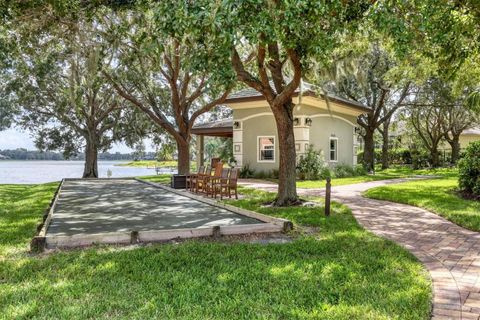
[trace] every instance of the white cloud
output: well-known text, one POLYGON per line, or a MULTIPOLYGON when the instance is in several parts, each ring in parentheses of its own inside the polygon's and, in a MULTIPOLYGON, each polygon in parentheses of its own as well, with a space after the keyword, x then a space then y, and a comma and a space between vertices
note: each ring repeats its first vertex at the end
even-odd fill
POLYGON ((9 129, 4 131, 0 131, 0 150, 5 149, 9 149, 24 148, 30 150, 36 149, 33 140, 27 132, 22 131, 19 129, 13 128, 15 129, 9 129))

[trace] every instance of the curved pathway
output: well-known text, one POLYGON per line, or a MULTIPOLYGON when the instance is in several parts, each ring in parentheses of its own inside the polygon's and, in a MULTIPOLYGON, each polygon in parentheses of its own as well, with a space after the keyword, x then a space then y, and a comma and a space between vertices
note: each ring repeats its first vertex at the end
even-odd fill
MULTIPOLYGON (((409 181, 417 178, 407 178, 368 182, 342 186, 332 187, 332 198, 350 207, 354 215, 361 225, 378 235, 392 240, 400 244, 409 250, 426 266, 432 278, 434 293, 433 302, 432 319, 480 319, 480 233, 470 231, 458 226, 435 214, 417 207, 385 201, 364 198, 361 193, 373 187, 409 181)), ((245 186, 268 191, 276 191, 276 184, 255 180, 245 180, 240 183, 245 186)), ((299 194, 321 196, 325 193, 323 189, 298 189, 299 194)))

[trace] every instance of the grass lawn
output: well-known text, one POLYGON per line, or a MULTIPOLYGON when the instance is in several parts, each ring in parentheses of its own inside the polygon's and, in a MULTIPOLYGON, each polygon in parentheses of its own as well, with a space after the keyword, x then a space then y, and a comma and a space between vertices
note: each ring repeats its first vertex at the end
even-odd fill
POLYGON ((126 163, 119 164, 116 166, 137 167, 146 167, 150 168, 155 167, 170 168, 168 167, 176 168, 177 166, 177 161, 166 161, 146 160, 142 160, 138 161, 133 161, 126 163))
POLYGON ((252 244, 237 242, 189 241, 178 244, 156 245, 141 247, 99 247, 38 255, 27 254, 28 243, 35 231, 35 226, 54 191, 56 184, 38 186, 0 185, 0 319, 58 318, 75 319, 104 319, 109 318, 132 319, 259 319, 428 319, 430 310, 431 284, 422 266, 405 250, 362 229, 345 206, 334 204, 332 216, 327 219, 321 214, 322 208, 261 208, 262 204, 273 196, 259 191, 242 190, 251 196, 249 200, 231 201, 234 205, 281 217, 289 218, 298 225, 319 228, 312 234, 297 234, 294 242, 283 244, 252 244))
POLYGON ((160 175, 147 176, 143 176, 138 178, 140 179, 148 181, 166 185, 170 184, 170 182, 171 174, 158 174, 160 175))
POLYGON ((456 174, 451 174, 438 179, 424 180, 404 183, 374 188, 369 190, 365 193, 366 197, 408 204, 424 208, 436 213, 457 224, 468 229, 476 231, 480 231, 480 201, 466 200, 459 197, 455 194, 455 190, 458 186, 458 178, 456 174))
MULTIPOLYGON (((384 170, 377 170, 374 175, 365 175, 353 177, 339 178, 332 178, 332 186, 338 186, 366 182, 383 180, 390 179, 403 178, 415 175, 444 175, 452 173, 452 169, 444 169, 446 168, 427 170, 429 169, 415 170, 405 167, 398 167, 384 170)), ((297 188, 305 188, 309 189, 314 188, 324 188, 326 181, 324 180, 307 180, 303 181, 297 181, 297 188)))

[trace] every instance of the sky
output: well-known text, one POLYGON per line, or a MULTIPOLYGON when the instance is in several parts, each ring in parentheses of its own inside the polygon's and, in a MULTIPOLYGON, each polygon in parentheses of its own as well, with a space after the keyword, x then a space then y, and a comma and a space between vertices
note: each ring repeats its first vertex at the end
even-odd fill
MULTIPOLYGON (((36 150, 33 140, 29 133, 17 128, 12 128, 4 131, 0 131, 0 150, 11 149, 24 148, 28 150, 36 150)), ((108 151, 112 153, 116 152, 125 153, 129 153, 133 150, 122 143, 118 143, 113 145, 113 147, 108 151)), ((154 147, 153 149, 150 141, 145 141, 146 151, 154 151, 154 147)))

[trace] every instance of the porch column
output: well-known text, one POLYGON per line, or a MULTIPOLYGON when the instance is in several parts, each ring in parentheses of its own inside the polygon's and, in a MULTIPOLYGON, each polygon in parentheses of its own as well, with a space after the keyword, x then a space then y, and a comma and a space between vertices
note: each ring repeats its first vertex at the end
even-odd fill
POLYGON ((353 162, 352 162, 354 166, 358 164, 357 154, 359 150, 359 146, 358 139, 359 135, 357 133, 357 128, 355 125, 353 128, 353 162))
POLYGON ((235 121, 233 125, 233 137, 232 135, 233 142, 233 155, 236 162, 236 163, 235 167, 240 168, 243 166, 243 122, 241 121, 235 121))
POLYGON ((196 149, 197 153, 196 159, 197 171, 199 167, 204 165, 204 136, 202 135, 197 135, 196 143, 197 143, 196 149))
POLYGON ((295 149, 298 160, 300 156, 301 156, 307 153, 308 149, 310 145, 310 138, 309 133, 311 122, 308 125, 306 122, 308 118, 307 116, 294 116, 299 119, 298 124, 294 126, 295 145, 295 149))

